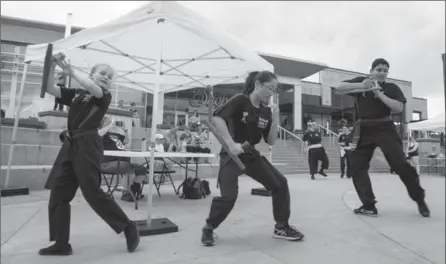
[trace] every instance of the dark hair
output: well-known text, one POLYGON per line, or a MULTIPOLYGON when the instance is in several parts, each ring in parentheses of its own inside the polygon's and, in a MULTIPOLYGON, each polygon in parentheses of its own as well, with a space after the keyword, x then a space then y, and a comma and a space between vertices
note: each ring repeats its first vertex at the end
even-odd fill
POLYGON ((246 79, 245 83, 245 87, 243 93, 244 94, 248 95, 254 90, 256 81, 258 81, 262 83, 268 82, 274 79, 277 80, 277 76, 273 73, 269 71, 265 71, 257 72, 259 71, 250 72, 246 79))
POLYGON ((382 58, 377 58, 379 59, 375 59, 372 64, 371 69, 372 70, 376 68, 377 66, 382 65, 386 65, 389 69, 390 67, 390 65, 388 61, 382 58))

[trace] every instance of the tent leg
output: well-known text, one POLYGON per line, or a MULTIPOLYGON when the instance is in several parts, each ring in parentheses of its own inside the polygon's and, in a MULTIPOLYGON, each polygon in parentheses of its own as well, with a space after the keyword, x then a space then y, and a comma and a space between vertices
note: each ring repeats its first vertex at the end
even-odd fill
MULTIPOLYGON (((158 118, 155 114, 158 107, 158 103, 160 91, 161 73, 162 45, 162 41, 161 36, 159 40, 159 56, 156 62, 156 74, 155 87, 153 95, 152 125, 151 130, 150 140, 151 146, 150 152, 149 183, 148 203, 147 214, 147 219, 143 220, 135 221, 138 226, 140 236, 145 236, 169 233, 178 232, 178 226, 166 218, 160 218, 152 219, 152 198, 154 167, 155 143, 156 127, 158 122, 158 118)), ((162 28, 163 20, 159 19, 158 22, 158 28, 159 32, 162 32, 162 28)), ((162 34, 159 34, 160 37, 162 34)))
POLYGON ((17 195, 28 195, 30 190, 26 187, 9 187, 10 173, 14 151, 14 147, 16 142, 16 138, 20 116, 20 112, 23 93, 25 85, 26 79, 29 63, 25 63, 24 69, 22 77, 17 106, 16 107, 16 111, 12 136, 9 152, 8 162, 4 187, 1 191, 1 197, 17 195))

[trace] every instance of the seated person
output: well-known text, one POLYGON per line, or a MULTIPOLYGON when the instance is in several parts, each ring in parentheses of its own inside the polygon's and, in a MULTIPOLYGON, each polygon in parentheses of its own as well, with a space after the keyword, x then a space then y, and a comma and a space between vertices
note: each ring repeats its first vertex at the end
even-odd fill
POLYGON ((178 143, 178 139, 177 135, 178 131, 178 128, 174 128, 165 132, 164 139, 164 150, 167 152, 176 152, 178 149, 179 151, 178 143))
MULTIPOLYGON (((197 131, 197 136, 196 134, 195 140, 196 152, 199 153, 211 153, 211 149, 207 146, 209 146, 209 133, 208 135, 207 131, 202 131, 201 127, 199 127, 197 131)), ((210 163, 210 160, 207 158, 203 158, 204 162, 209 163, 210 163)))
POLYGON ((190 131, 191 131, 195 132, 200 125, 201 121, 197 111, 194 111, 192 115, 189 118, 188 122, 190 131))
MULTIPOLYGON (((143 197, 143 195, 141 195, 142 183, 147 178, 146 171, 146 167, 141 163, 132 163, 129 157, 104 156, 101 166, 101 171, 104 173, 112 173, 127 174, 128 180, 123 183, 125 190, 130 190, 137 200, 143 197), (132 182, 130 189, 128 185, 128 182, 132 182)), ((111 151, 125 151, 125 144, 127 144, 129 139, 125 126, 123 122, 118 123, 123 126, 117 126, 109 117, 104 117, 100 128, 97 133, 103 138, 103 149, 111 151)), ((121 200, 132 202, 133 198, 130 193, 127 191, 122 193, 121 200)))

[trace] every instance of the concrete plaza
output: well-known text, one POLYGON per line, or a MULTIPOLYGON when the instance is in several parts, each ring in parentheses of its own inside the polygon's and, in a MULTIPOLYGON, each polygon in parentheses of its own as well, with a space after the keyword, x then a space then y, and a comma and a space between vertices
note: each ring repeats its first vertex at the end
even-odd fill
MULTIPOLYGON (((209 210, 212 196, 219 192, 215 187, 215 179, 210 179, 212 194, 203 200, 184 200, 179 198, 168 185, 161 187, 161 197, 154 195, 153 217, 166 217, 179 226, 179 232, 163 235, 141 237, 141 242, 137 252, 127 254, 124 235, 116 235, 92 210, 79 192, 72 203, 71 238, 74 254, 66 257, 43 257, 36 254, 40 248, 48 245, 48 231, 47 206, 49 191, 33 191, 31 195, 1 198, 1 264, 43 263, 88 264, 139 263, 162 264, 231 264, 245 263, 268 264, 338 264, 401 264, 405 263, 424 264, 445 264, 445 176, 422 175, 422 184, 427 192, 427 200, 432 212, 431 218, 423 218, 418 214, 416 204, 409 199, 405 187, 396 175, 372 173, 371 177, 378 202, 379 217, 373 218, 353 215, 352 210, 359 202, 351 180, 332 174, 327 178, 318 178, 314 181, 303 175, 288 175, 292 204, 291 222, 307 236, 301 242, 291 242, 272 239, 273 221, 270 197, 250 196, 250 189, 259 185, 247 176, 239 179, 239 199, 233 211, 216 233, 219 237, 215 247, 203 247, 200 242, 201 230, 209 210)), ((121 201, 117 192, 116 199, 132 219, 143 219, 147 216, 146 201, 141 201, 139 210, 134 211, 133 204, 121 201)))

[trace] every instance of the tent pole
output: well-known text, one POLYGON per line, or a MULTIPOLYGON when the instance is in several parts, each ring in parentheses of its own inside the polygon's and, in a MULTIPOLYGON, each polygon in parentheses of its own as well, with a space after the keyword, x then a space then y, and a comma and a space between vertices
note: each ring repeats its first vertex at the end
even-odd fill
POLYGON ((26 62, 24 67, 19 94, 18 101, 16 108, 16 111, 14 119, 14 124, 11 143, 9 151, 8 163, 4 188, 7 189, 9 185, 10 175, 10 170, 11 168, 14 151, 14 146, 16 142, 16 137, 20 115, 20 111, 22 100, 23 93, 28 69, 29 62, 26 62))
POLYGON ((149 188, 148 203, 147 222, 147 226, 151 229, 152 219, 152 194, 153 186, 154 164, 155 142, 156 128, 158 119, 156 115, 157 110, 158 106, 160 87, 161 77, 161 71, 162 49, 163 44, 162 41, 162 26, 164 22, 164 19, 159 19, 157 25, 159 34, 158 35, 159 50, 158 51, 158 58, 156 58, 155 75, 155 85, 153 94, 152 113, 152 122, 150 140, 151 151, 149 173, 149 188))

